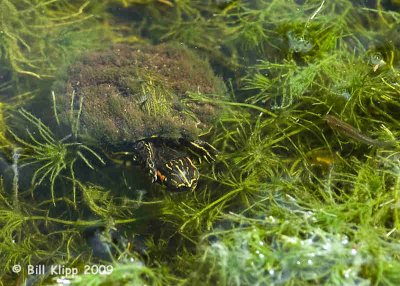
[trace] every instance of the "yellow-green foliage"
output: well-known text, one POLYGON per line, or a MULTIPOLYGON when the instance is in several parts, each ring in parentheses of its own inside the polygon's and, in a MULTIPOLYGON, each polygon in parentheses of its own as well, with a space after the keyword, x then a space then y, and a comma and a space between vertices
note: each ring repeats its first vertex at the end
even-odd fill
POLYGON ((152 204, 156 205, 159 203, 158 201, 148 202, 143 201, 140 197, 135 200, 130 199, 126 197, 117 197, 108 190, 103 187, 91 184, 87 185, 81 183, 77 181, 79 189, 82 193, 83 197, 83 201, 91 211, 94 214, 100 218, 105 220, 123 218, 131 218, 132 216, 132 221, 134 221, 133 214, 136 209, 143 205, 152 205, 152 204))
POLYGON ((157 79, 152 79, 149 77, 144 79, 143 83, 141 83, 141 87, 142 91, 141 93, 143 100, 142 107, 145 112, 152 117, 161 116, 165 116, 171 114, 172 110, 171 105, 172 107, 172 101, 173 97, 172 92, 167 89, 160 84, 157 83, 157 79))
POLYGON ((0 149, 3 150, 10 148, 12 144, 6 136, 7 124, 6 126, 5 117, 5 113, 4 115, 5 109, 5 103, 0 103, 0 149))
MULTIPOLYGON (((41 183, 43 197, 28 195, 21 182, 19 192, 2 189, 0 200, 0 253, 5 269, 16 262, 80 264, 97 262, 87 251, 79 234, 87 226, 116 227, 132 244, 115 257, 113 275, 80 275, 70 282, 80 285, 136 284, 169 285, 400 285, 399 267, 400 235, 400 152, 397 142, 400 137, 400 36, 400 18, 398 1, 334 1, 315 0, 297 1, 266 0, 246 1, 148 1, 110 0, 93 7, 119 35, 113 40, 148 38, 151 42, 174 41, 185 44, 206 56, 216 71, 224 76, 231 93, 230 101, 218 94, 206 96, 194 90, 182 93, 184 105, 213 103, 225 104, 227 110, 204 138, 220 150, 215 164, 199 166, 201 179, 195 192, 189 193, 172 193, 140 181, 139 171, 129 166, 119 168, 109 164, 103 168, 80 156, 78 151, 91 152, 76 141, 70 146, 35 117, 23 111, 21 115, 33 124, 37 133, 20 138, 24 133, 18 133, 15 144, 24 147, 21 160, 32 162, 31 176, 41 183), (49 193, 57 173, 60 189, 53 201, 49 193), (47 244, 46 232, 60 241, 58 248, 47 244), (60 158, 81 172, 64 172, 60 158), (394 144, 370 145, 362 136, 394 144), (330 126, 326 114, 337 118, 338 126, 330 126), (145 240, 144 246, 134 239, 137 235, 145 240)), ((75 8, 61 1, 40 2, 50 16, 65 4, 74 12, 71 17, 86 19, 88 6, 80 1, 75 8)), ((39 74, 36 69, 16 61, 14 72, 26 71, 39 74)), ((143 85, 144 93, 156 96, 152 79, 143 85)), ((147 110, 151 113, 163 112, 162 106, 150 101, 147 110)), ((25 51, 24 45, 30 38, 24 35, 17 51, 25 51)), ((79 139, 79 126, 73 124, 73 140, 79 139)))
POLYGON ((94 15, 85 13, 88 9, 90 2, 79 1, 75 2, 60 0, 51 1, 33 0, 22 0, 18 1, 10 0, 2 0, 0 4, 0 59, 2 62, 2 71, 8 70, 14 73, 29 75, 37 78, 52 77, 67 58, 71 57, 82 49, 90 45, 93 40, 98 37, 98 31, 93 28, 94 15))
POLYGON ((113 2, 117 3, 121 3, 124 7, 127 7, 136 5, 141 4, 141 5, 146 4, 162 4, 167 5, 173 7, 175 1, 163 0, 114 0, 113 2))
POLYGON ((164 285, 169 284, 168 279, 167 273, 159 270, 159 271, 148 267, 140 261, 136 261, 133 258, 133 261, 125 263, 115 263, 110 271, 110 274, 101 275, 97 274, 93 274, 77 276, 70 281, 71 285, 90 285, 94 286, 111 285, 149 285, 160 286, 164 285))
MULTIPOLYGON (((75 177, 74 164, 80 158, 89 168, 93 169, 93 166, 82 152, 88 152, 98 160, 104 164, 102 158, 94 151, 86 145, 76 142, 68 143, 62 142, 68 138, 61 139, 57 139, 52 130, 39 119, 24 109, 20 109, 19 113, 34 129, 33 133, 27 129, 28 139, 23 139, 11 130, 9 130, 15 140, 23 149, 21 156, 22 166, 34 164, 39 164, 32 177, 31 182, 34 189, 46 179, 50 180, 52 201, 55 203, 54 186, 56 178, 65 170, 69 171, 71 178, 74 184, 75 177), (37 136, 33 135, 37 132, 37 136)), ((74 201, 75 203, 75 186, 73 190, 74 201)))

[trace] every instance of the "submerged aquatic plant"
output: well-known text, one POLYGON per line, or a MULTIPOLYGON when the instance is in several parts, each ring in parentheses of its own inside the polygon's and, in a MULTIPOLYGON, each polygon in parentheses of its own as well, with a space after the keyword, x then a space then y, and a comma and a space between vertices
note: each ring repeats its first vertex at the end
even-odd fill
MULTIPOLYGON (((232 83, 232 101, 218 100, 232 109, 208 133, 219 152, 215 166, 204 166, 197 190, 193 193, 147 192, 146 197, 152 202, 134 201, 100 184, 95 175, 85 181, 75 178, 78 159, 83 167, 97 167, 89 158, 97 156, 77 143, 61 139, 30 113, 21 110, 21 116, 31 123, 26 137, 13 130, 22 157, 13 164, 27 163, 36 168, 35 183, 48 181, 53 187, 58 177, 74 183, 81 192, 76 201, 82 207, 71 211, 69 198, 52 195, 55 201, 65 203, 68 211, 56 218, 48 207, 53 200, 32 203, 34 209, 24 207, 26 202, 24 196, 19 196, 19 210, 8 192, 1 195, 8 201, 0 204, 1 237, 7 237, 8 241, 0 241, 1 252, 7 266, 29 253, 24 263, 56 252, 64 263, 94 263, 75 247, 80 242, 77 227, 115 222, 129 225, 121 229, 142 234, 147 242, 133 262, 124 261, 114 262, 115 272, 109 276, 78 276, 74 282, 78 285, 116 283, 178 284, 195 285, 217 284, 242 285, 317 285, 395 285, 399 284, 399 191, 400 181, 398 144, 361 144, 360 138, 371 142, 396 142, 400 136, 399 97, 400 93, 399 30, 400 18, 397 1, 359 2, 344 0, 330 1, 318 0, 296 1, 265 0, 249 1, 191 1, 109 0, 101 3, 109 10, 100 9, 98 16, 120 34, 114 40, 148 38, 151 42, 176 41, 198 50, 207 57, 216 70, 232 83), (43 236, 35 244, 35 222, 68 225, 71 229, 58 230, 63 239, 60 248, 45 248, 43 236), (336 132, 329 127, 326 114, 349 124, 336 132), (100 220, 84 220, 83 206, 100 220), (141 226, 136 210, 150 216, 141 226), (15 233, 24 233, 14 246, 15 233), (79 258, 70 253, 80 253, 79 258)), ((184 95, 185 103, 209 103, 216 99, 211 96, 206 99, 194 89, 184 95)), ((84 19, 92 6, 83 1, 76 1, 69 11, 79 11, 76 19, 84 19)), ((153 81, 143 85, 138 92, 157 97, 153 81)), ((66 1, 47 1, 45 14, 64 5, 66 1)), ((162 111, 162 107, 151 102, 145 108, 152 114, 162 111)), ((80 127, 73 123, 71 139, 79 138, 80 127)), ((39 69, 26 67, 25 70, 39 74, 39 69)), ((170 97, 166 96, 161 102, 171 105, 170 97)))
POLYGON ((81 3, 72 4, 68 1, 59 0, 53 1, 42 1, 38 0, 32 1, 25 0, 19 1, 9 0, 5 0, 0 2, 0 16, 1 20, 0 25, 1 34, 0 49, 0 59, 3 63, 0 72, 4 72, 5 67, 14 73, 32 76, 38 78, 53 76, 60 63, 60 58, 65 57, 72 56, 71 51, 77 52, 85 46, 90 46, 96 36, 93 29, 86 30, 79 27, 84 23, 93 23, 93 15, 84 13, 88 9, 89 1, 80 1, 81 3), (74 33, 70 32, 75 29, 74 33), (80 40, 76 40, 77 36, 80 40))
MULTIPOLYGON (((54 185, 56 180, 63 170, 68 170, 73 182, 75 178, 74 164, 80 158, 89 168, 94 169, 93 165, 87 157, 87 153, 100 162, 104 164, 103 159, 92 149, 84 144, 77 142, 67 143, 65 142, 70 136, 58 140, 55 135, 48 126, 45 125, 42 121, 26 110, 22 108, 19 112, 23 119, 32 125, 34 131, 26 130, 28 138, 24 140, 10 129, 9 131, 13 137, 20 145, 23 151, 20 155, 20 159, 22 163, 21 167, 39 163, 39 167, 34 171, 31 182, 34 189, 46 179, 50 182, 50 189, 53 202, 55 204, 54 185)), ((73 193, 75 203, 75 184, 74 183, 73 193)))
POLYGON ((7 148, 8 149, 12 148, 12 144, 8 138, 7 139, 6 133, 7 127, 5 117, 5 111, 6 107, 4 103, 0 103, 0 150, 4 151, 2 152, 7 152, 7 148))
MULTIPOLYGON (((328 233, 316 228, 310 233, 302 234, 306 237, 302 239, 297 236, 278 235, 271 238, 265 229, 269 226, 261 226, 249 229, 245 227, 234 232, 215 232, 218 238, 223 240, 214 242, 202 249, 204 253, 203 258, 208 267, 214 270, 208 273, 208 281, 216 280, 223 285, 266 285, 285 285, 301 281, 320 284, 337 285, 347 284, 352 285, 369 285, 368 280, 362 277, 363 267, 371 263, 372 257, 365 245, 357 245, 350 241, 346 235, 328 233)), ((253 226, 255 221, 251 221, 253 226)))
MULTIPOLYGON (((168 278, 170 278, 166 269, 159 270, 151 268, 147 266, 137 258, 132 257, 131 260, 124 263, 116 263, 112 265, 110 272, 104 271, 103 275, 99 274, 83 275, 78 276, 71 280, 67 279, 68 283, 75 286, 86 285, 98 286, 111 284, 114 285, 150 285, 159 286, 168 284, 168 278)), ((61 282, 60 277, 55 281, 61 282)))
MULTIPOLYGON (((338 161, 331 167, 330 174, 315 176, 310 182, 307 177, 299 176, 290 178, 274 177, 270 182, 260 186, 249 207, 243 210, 221 213, 220 220, 202 240, 195 262, 196 271, 191 275, 190 282, 203 284, 216 283, 233 285, 254 284, 289 285, 295 282, 307 285, 318 284, 331 285, 356 284, 368 285, 372 282, 386 284, 396 283, 400 278, 396 270, 400 263, 396 254, 400 246, 398 242, 398 231, 399 215, 394 205, 398 200, 398 152, 382 152, 382 154, 365 162, 352 162, 352 171, 338 161), (379 164, 383 169, 376 169, 379 164)), ((311 167, 306 173, 314 172, 311 167)))

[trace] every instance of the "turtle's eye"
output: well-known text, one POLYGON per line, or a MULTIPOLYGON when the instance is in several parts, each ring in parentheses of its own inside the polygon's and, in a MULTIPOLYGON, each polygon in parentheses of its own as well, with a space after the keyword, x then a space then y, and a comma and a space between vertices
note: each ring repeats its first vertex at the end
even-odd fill
POLYGON ((196 187, 199 176, 199 173, 196 167, 188 157, 182 157, 184 158, 175 159, 168 162, 162 166, 162 170, 158 172, 158 179, 168 187, 180 190, 192 190, 196 187))

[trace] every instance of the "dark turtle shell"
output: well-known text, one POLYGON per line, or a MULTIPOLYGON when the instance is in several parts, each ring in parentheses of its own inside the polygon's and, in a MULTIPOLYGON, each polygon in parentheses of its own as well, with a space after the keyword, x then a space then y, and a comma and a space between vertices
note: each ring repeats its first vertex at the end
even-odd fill
POLYGON ((151 45, 143 44, 134 46, 119 45, 106 49, 88 53, 69 67, 64 81, 58 81, 56 87, 57 101, 61 102, 63 118, 79 118, 80 124, 80 134, 84 137, 88 137, 103 145, 117 145, 124 142, 133 142, 153 137, 170 138, 184 138, 188 140, 195 140, 199 134, 210 127, 218 113, 219 107, 209 103, 190 100, 188 94, 197 93, 204 97, 220 98, 225 96, 226 88, 222 80, 214 75, 208 63, 182 45, 172 44, 151 45))

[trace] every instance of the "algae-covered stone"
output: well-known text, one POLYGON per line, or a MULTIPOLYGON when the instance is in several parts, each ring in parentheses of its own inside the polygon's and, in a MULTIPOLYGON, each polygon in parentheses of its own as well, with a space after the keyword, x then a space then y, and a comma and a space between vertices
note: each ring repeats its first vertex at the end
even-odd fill
POLYGON ((56 89, 62 109, 62 118, 68 119, 76 130, 79 121, 79 133, 82 139, 93 140, 97 144, 111 148, 125 144, 138 160, 148 171, 154 180, 176 188, 192 188, 196 186, 199 174, 190 157, 188 148, 208 157, 212 157, 213 147, 198 139, 199 134, 208 130, 214 122, 220 111, 220 107, 209 102, 223 98, 227 91, 221 79, 215 76, 207 62, 183 46, 174 44, 164 44, 155 46, 142 44, 134 46, 120 45, 86 54, 78 61, 69 67, 64 81, 59 80, 56 89), (202 98, 207 100, 192 100, 191 95, 196 94, 196 98, 202 98))

